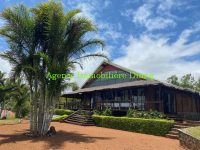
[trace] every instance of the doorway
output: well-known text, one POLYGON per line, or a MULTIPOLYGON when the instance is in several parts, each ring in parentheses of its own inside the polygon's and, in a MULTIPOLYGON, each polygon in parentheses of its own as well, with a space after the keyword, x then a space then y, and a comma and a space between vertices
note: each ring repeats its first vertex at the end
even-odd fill
POLYGON ((170 91, 164 91, 163 99, 164 103, 164 113, 167 114, 176 114, 176 109, 175 96, 174 92, 170 91))

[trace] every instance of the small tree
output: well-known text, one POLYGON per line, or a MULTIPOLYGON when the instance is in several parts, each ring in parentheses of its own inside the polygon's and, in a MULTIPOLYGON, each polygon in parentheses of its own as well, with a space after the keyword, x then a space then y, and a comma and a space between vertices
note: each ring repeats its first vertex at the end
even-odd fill
POLYGON ((180 85, 185 88, 189 88, 194 89, 194 85, 195 81, 193 76, 191 74, 188 74, 184 75, 181 79, 181 81, 180 85))
POLYGON ((172 77, 167 78, 167 82, 172 84, 175 85, 179 86, 180 84, 178 80, 178 77, 175 75, 170 76, 172 77))
POLYGON ((8 80, 9 79, 5 78, 5 73, 2 73, 0 70, 0 117, 1 117, 2 112, 4 109, 6 100, 10 98, 9 94, 11 94, 9 93, 15 90, 15 86, 9 84, 8 80))
POLYGON ((20 118, 26 116, 28 114, 29 108, 30 102, 29 104, 30 93, 26 84, 21 82, 23 81, 21 79, 17 79, 19 80, 15 80, 17 81, 12 84, 14 84, 16 89, 12 92, 10 92, 10 101, 12 101, 13 107, 12 109, 14 110, 16 114, 14 115, 18 118, 20 118))
POLYGON ((200 78, 196 81, 195 82, 194 84, 195 90, 200 92, 200 78))

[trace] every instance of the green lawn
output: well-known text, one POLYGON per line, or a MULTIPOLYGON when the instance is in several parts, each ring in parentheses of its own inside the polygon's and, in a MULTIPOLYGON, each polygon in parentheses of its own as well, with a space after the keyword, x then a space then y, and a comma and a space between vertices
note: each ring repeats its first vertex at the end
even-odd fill
POLYGON ((188 128, 186 129, 186 133, 187 133, 193 136, 194 137, 198 138, 199 140, 200 138, 200 126, 196 127, 194 127, 188 128))
POLYGON ((53 116, 52 121, 60 121, 60 120, 68 117, 68 115, 55 115, 57 116, 53 116))
POLYGON ((19 123, 19 119, 7 119, 5 120, 0 120, 0 125, 14 124, 15 124, 19 123))

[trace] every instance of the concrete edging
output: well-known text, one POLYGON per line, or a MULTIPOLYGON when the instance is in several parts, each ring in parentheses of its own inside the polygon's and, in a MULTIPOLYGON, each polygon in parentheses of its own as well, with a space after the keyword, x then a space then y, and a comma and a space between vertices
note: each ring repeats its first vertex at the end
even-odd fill
POLYGON ((187 133, 186 134, 186 129, 179 129, 179 137, 180 145, 188 149, 193 150, 200 150, 200 139, 194 137, 187 133))

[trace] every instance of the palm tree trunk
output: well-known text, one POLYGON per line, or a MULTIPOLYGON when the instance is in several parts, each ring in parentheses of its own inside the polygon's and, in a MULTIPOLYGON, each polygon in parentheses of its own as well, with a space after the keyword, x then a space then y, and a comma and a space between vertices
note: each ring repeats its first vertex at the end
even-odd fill
POLYGON ((1 106, 0 113, 0 118, 1 120, 1 115, 3 111, 3 101, 0 105, 1 106))
MULTIPOLYGON (((1 118, 2 113, 4 110, 5 103, 6 102, 2 101, 0 113, 0 118, 1 118)), ((3 115, 3 117, 4 117, 4 116, 3 115)))
POLYGON ((34 125, 33 118, 33 93, 31 89, 30 96, 30 132, 34 133, 33 132, 33 123, 34 125))
POLYGON ((39 113, 38 116, 39 114, 38 119, 38 125, 39 133, 40 135, 44 135, 43 130, 44 119, 45 115, 44 116, 45 112, 45 96, 46 98, 45 94, 46 90, 45 92, 45 86, 44 83, 40 90, 39 106, 39 110, 38 113, 39 113))
POLYGON ((39 80, 35 79, 34 83, 34 87, 33 100, 33 110, 32 114, 33 120, 33 133, 36 137, 38 134, 38 82, 37 81, 39 80))

